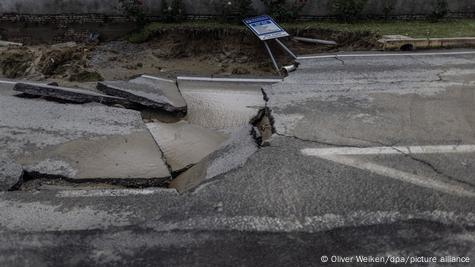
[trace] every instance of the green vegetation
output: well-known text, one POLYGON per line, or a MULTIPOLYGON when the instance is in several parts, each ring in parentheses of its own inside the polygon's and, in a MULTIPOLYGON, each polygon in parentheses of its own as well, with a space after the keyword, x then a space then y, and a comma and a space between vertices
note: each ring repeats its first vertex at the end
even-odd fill
POLYGON ((434 0, 433 7, 433 11, 431 15, 428 17, 433 21, 438 21, 444 18, 448 15, 449 11, 448 1, 446 0, 434 0))
POLYGON ((225 23, 214 21, 186 21, 182 23, 169 23, 157 22, 151 23, 146 26, 140 31, 134 33, 129 36, 128 40, 133 43, 141 43, 146 41, 153 37, 165 32, 178 32, 181 30, 185 30, 189 33, 197 32, 197 35, 206 33, 209 34, 226 34, 227 31, 233 31, 240 30, 244 33, 248 31, 242 26, 232 23, 225 23))
POLYGON ((164 0, 162 1, 161 12, 162 12, 161 16, 161 20, 165 22, 178 22, 182 21, 186 19, 185 8, 185 6, 182 0, 164 0))
POLYGON ((289 1, 283 0, 261 0, 266 8, 266 13, 271 16, 275 19, 280 22, 285 22, 294 21, 298 16, 300 12, 304 7, 305 3, 300 4, 296 1, 293 3, 289 3, 289 1))
MULTIPOLYGON (((321 29, 344 32, 371 32, 377 35, 384 35, 395 34, 406 35, 417 38, 436 37, 475 37, 475 20, 471 19, 461 19, 459 20, 447 20, 437 22, 421 21, 359 21, 350 23, 331 21, 315 21, 292 23, 284 23, 283 27, 293 32, 306 29, 321 29)), ((236 31, 241 30, 244 34, 249 32, 244 26, 213 21, 187 21, 182 23, 169 23, 155 22, 147 25, 141 31, 134 33, 129 36, 129 41, 136 43, 144 42, 151 38, 160 34, 160 33, 186 29, 189 32, 195 32, 200 35, 206 32, 213 34, 215 33, 224 34, 228 31, 236 31)))
POLYGON ((318 21, 284 24, 287 28, 291 27, 304 28, 319 28, 340 31, 360 32, 367 31, 375 33, 379 35, 388 35, 392 34, 405 35, 416 38, 424 38, 429 37, 433 38, 440 37, 475 37, 475 20, 471 19, 461 19, 459 20, 451 20, 435 22, 425 21, 362 21, 350 23, 326 21, 318 21))
POLYGON ((215 7, 216 11, 221 15, 220 20, 225 23, 229 22, 240 23, 242 19, 251 16, 257 12, 253 9, 252 0, 234 0, 232 1, 219 1, 215 3, 215 7))
POLYGON ((138 27, 141 27, 146 24, 147 21, 146 16, 144 12, 144 4, 143 0, 119 0, 119 4, 120 8, 124 14, 125 15, 130 19, 131 19, 135 21, 138 27))
POLYGON ((330 8, 336 15, 341 21, 353 21, 360 18, 363 10, 367 4, 368 0, 335 0, 330 2, 330 8))

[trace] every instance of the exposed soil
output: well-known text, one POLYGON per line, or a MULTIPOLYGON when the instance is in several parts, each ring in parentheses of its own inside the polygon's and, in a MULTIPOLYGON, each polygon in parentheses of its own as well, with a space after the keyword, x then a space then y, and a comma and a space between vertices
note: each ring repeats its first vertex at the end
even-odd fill
MULTIPOLYGON (((166 76, 173 76, 177 74, 206 75, 236 75, 267 76, 276 74, 273 69, 263 44, 250 34, 244 33, 240 30, 232 30, 224 32, 200 31, 185 29, 163 31, 156 34, 144 43, 136 44, 124 40, 95 44, 84 44, 68 43, 52 45, 39 45, 33 46, 0 48, 0 60, 1 76, 9 78, 25 78, 33 80, 47 80, 56 81, 63 85, 67 85, 104 80, 116 80, 127 79, 142 74, 166 76)), ((296 54, 312 54, 342 50, 367 50, 379 48, 376 41, 378 36, 368 32, 358 33, 311 29, 297 30, 290 29, 292 34, 306 37, 335 40, 340 44, 336 47, 296 42, 290 39, 283 40, 296 54)), ((292 62, 277 45, 271 44, 281 64, 286 64, 292 62)))

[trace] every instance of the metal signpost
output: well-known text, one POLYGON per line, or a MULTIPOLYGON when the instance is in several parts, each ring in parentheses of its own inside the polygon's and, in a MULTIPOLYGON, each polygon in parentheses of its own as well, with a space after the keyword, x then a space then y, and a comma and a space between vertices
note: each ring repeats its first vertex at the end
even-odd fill
POLYGON ((287 53, 294 59, 297 59, 297 56, 286 46, 278 39, 281 38, 291 36, 282 28, 269 16, 265 15, 256 17, 242 20, 248 28, 263 42, 269 55, 276 70, 280 73, 280 69, 278 64, 272 52, 268 43, 269 40, 275 40, 284 50, 287 53))

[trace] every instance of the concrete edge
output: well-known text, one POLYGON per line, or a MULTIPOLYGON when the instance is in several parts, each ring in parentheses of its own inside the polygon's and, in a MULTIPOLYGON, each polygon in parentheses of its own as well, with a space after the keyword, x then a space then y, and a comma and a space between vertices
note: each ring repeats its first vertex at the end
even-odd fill
POLYGON ((404 36, 401 36, 397 38, 383 38, 377 41, 383 45, 383 50, 401 50, 405 47, 409 50, 419 49, 423 49, 452 48, 460 48, 475 47, 475 37, 466 37, 444 38, 412 38, 404 36))
POLYGON ((228 82, 249 83, 267 83, 271 84, 281 82, 283 81, 283 78, 252 78, 230 77, 212 77, 192 76, 178 76, 176 81, 195 81, 216 82, 228 82))

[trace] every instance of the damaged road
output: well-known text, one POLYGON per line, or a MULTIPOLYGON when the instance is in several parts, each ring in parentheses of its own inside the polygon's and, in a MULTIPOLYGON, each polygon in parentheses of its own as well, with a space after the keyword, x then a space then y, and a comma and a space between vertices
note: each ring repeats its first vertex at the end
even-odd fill
POLYGON ((85 89, 61 87, 56 84, 45 84, 10 81, 2 81, 1 110, 0 127, 3 135, 0 151, 12 161, 5 161, 5 190, 31 189, 31 185, 23 186, 24 182, 34 185, 39 189, 51 188, 51 184, 42 186, 42 180, 57 182, 59 188, 65 187, 65 182, 85 183, 89 186, 96 181, 98 188, 104 187, 104 183, 129 187, 167 186, 170 180, 182 176, 175 185, 182 192, 189 190, 207 180, 240 166, 257 150, 262 138, 257 127, 262 118, 260 110, 266 106, 259 84, 273 82, 265 80, 259 83, 245 81, 250 88, 243 88, 239 81, 231 81, 226 84, 211 83, 215 92, 221 87, 232 92, 234 101, 245 103, 250 92, 255 91, 255 105, 251 107, 240 105, 231 114, 223 108, 216 110, 212 104, 217 101, 203 88, 190 95, 182 96, 176 80, 144 75, 129 81, 105 81, 97 84, 97 89, 105 94, 90 88, 85 89), (206 128, 180 118, 190 119, 187 102, 195 103, 197 98, 202 104, 199 116, 207 120, 218 118, 226 124, 206 128), (23 180, 18 174, 14 182, 11 173, 18 165, 26 172, 23 180), (215 152, 223 156, 207 157, 215 152), (193 165, 203 166, 197 172, 193 165), (152 118, 143 119, 145 112, 152 118), (168 121, 172 116, 178 122, 168 121), (234 117, 241 112, 244 116, 234 117), (146 125, 144 121, 153 121, 146 125))
MULTIPOLYGON (((186 85, 178 78, 178 85, 188 105, 187 123, 223 134, 237 135, 234 127, 248 121, 259 111, 272 110, 272 117, 258 127, 241 128, 244 133, 256 128, 274 128, 275 133, 268 146, 257 149, 255 143, 247 148, 240 142, 224 141, 219 148, 171 182, 172 187, 192 190, 181 195, 174 189, 155 188, 40 191, 34 194, 11 192, 0 194, 0 234, 5 241, 1 246, 0 261, 9 266, 21 265, 29 260, 45 265, 191 265, 196 263, 206 265, 227 265, 232 258, 235 265, 320 265, 321 256, 329 255, 352 256, 434 256, 475 257, 475 200, 473 196, 475 179, 474 127, 475 85, 475 51, 466 50, 461 53, 434 52, 429 54, 371 55, 300 59, 300 68, 280 83, 263 85, 265 98, 260 91, 230 89, 236 101, 225 101, 224 93, 206 84, 195 83, 186 85), (206 109, 221 112, 226 119, 211 117, 210 121, 202 120, 203 116, 193 117, 194 111, 206 114, 206 109), (234 164, 235 155, 244 155, 244 159, 234 164), (231 165, 220 164, 229 157, 231 165), (71 244, 71 249, 62 249, 63 244, 71 244), (200 173, 189 181, 188 176, 193 173, 200 173), (207 182, 197 186, 196 180, 207 182), (224 253, 226 258, 215 256, 224 253)), ((197 160, 191 153, 189 160, 168 165, 179 169, 197 160)), ((181 146, 184 142, 177 138, 176 143, 165 141, 172 146, 181 146)), ((250 135, 233 139, 248 142, 250 135)), ((151 122, 148 128, 160 127, 151 122)), ((208 144, 214 148, 218 142, 208 144)))
POLYGON ((145 75, 126 82, 122 81, 99 82, 97 85, 98 90, 110 95, 124 98, 132 102, 143 106, 162 111, 178 114, 183 117, 187 112, 187 104, 183 98, 177 86, 176 80, 164 79, 145 75))
POLYGON ((1 137, 0 148, 2 154, 12 158, 28 172, 46 176, 51 175, 65 177, 75 180, 88 180, 112 178, 117 179, 128 179, 137 178, 144 179, 155 178, 168 179, 170 175, 168 168, 161 159, 162 155, 155 142, 142 120, 139 112, 130 110, 108 107, 96 104, 92 104, 80 106, 71 104, 60 104, 38 99, 27 99, 16 97, 0 97, 1 108, 0 127, 1 137))

